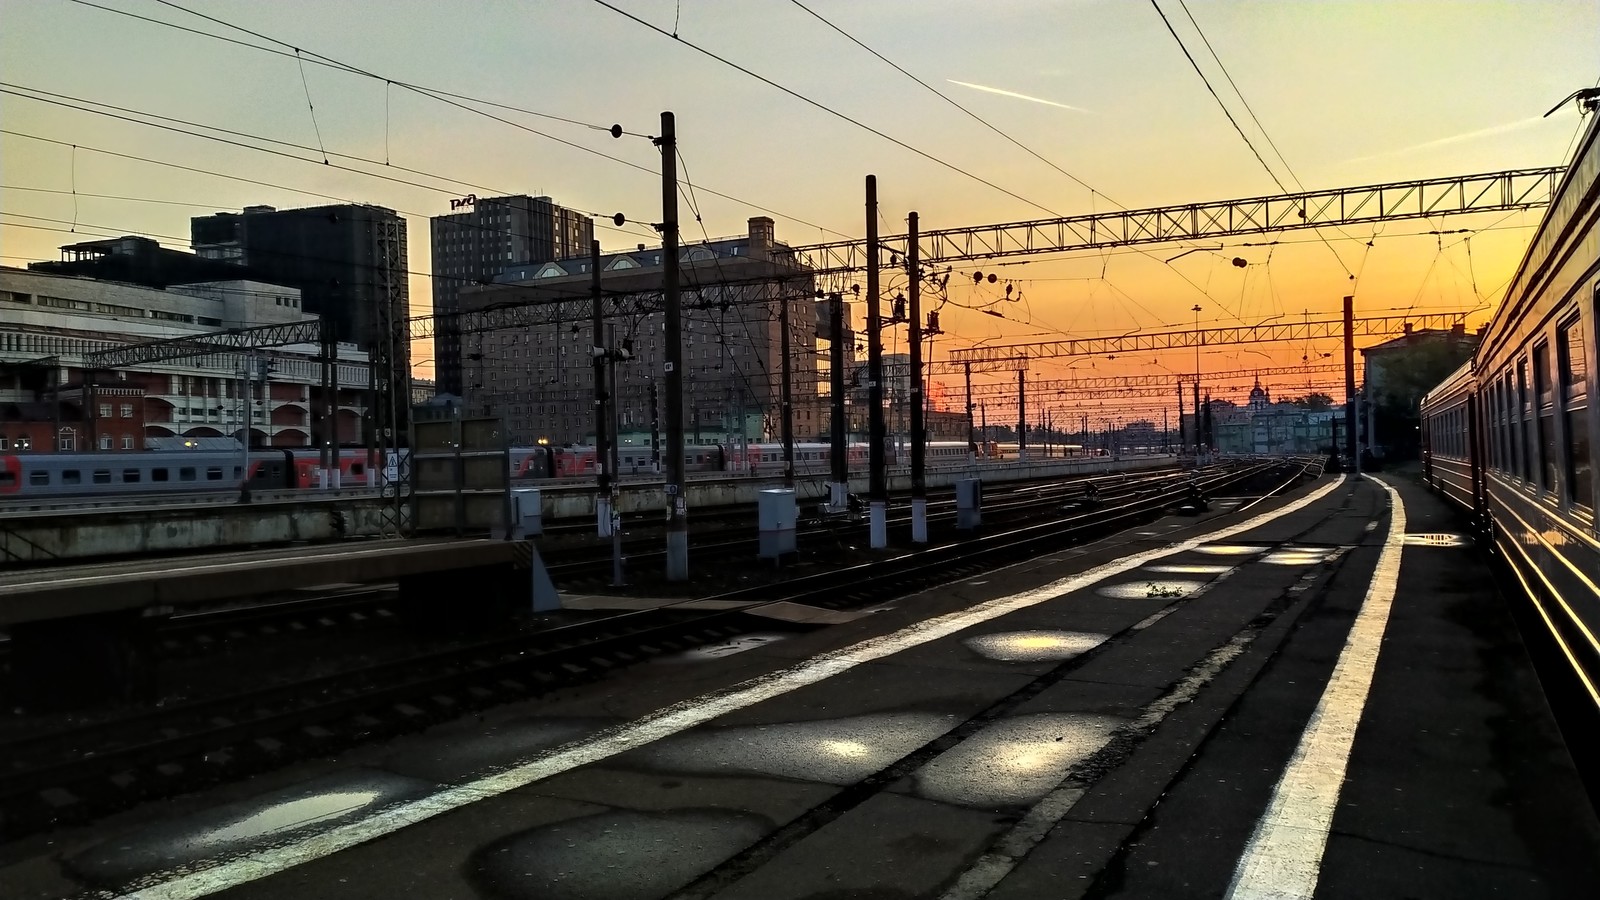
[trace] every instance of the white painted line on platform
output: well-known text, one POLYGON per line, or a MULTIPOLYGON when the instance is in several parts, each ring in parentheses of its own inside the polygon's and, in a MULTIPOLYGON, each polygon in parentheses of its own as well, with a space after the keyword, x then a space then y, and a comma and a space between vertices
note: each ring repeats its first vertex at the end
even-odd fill
POLYGON ((1322 696, 1238 864, 1227 900, 1311 900, 1315 892, 1332 820, 1341 791, 1353 743, 1370 689, 1397 585, 1406 530, 1405 510, 1398 492, 1381 479, 1366 475, 1389 493, 1391 510, 1389 527, 1369 589, 1322 696))
POLYGON ((268 848, 198 871, 190 872, 119 895, 118 900, 185 900, 227 890, 372 841, 409 826, 589 764, 595 763, 706 723, 724 715, 825 680, 855 668, 1092 585, 1152 561, 1256 528, 1321 500, 1345 482, 1343 476, 1281 508, 1170 546, 1136 553, 1032 590, 987 601, 971 608, 926 620, 901 630, 809 659, 792 667, 661 709, 644 717, 550 750, 526 762, 464 784, 447 787, 433 794, 387 808, 284 845, 268 848))

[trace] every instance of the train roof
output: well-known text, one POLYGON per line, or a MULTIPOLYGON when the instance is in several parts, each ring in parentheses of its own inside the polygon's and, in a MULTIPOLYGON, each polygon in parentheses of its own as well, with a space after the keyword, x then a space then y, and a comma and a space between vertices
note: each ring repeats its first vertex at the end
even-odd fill
POLYGON ((1420 408, 1425 409, 1444 403, 1453 398, 1471 390, 1475 385, 1475 373, 1473 361, 1468 360, 1449 375, 1439 384, 1424 395, 1420 402, 1420 408))
POLYGON ((1600 192, 1595 191, 1600 178, 1600 113, 1592 115, 1567 171, 1562 176, 1525 255, 1479 345, 1477 354, 1491 354, 1514 333, 1517 326, 1542 295, 1539 283, 1550 275, 1552 258, 1564 250, 1573 238, 1571 227, 1587 218, 1586 213, 1600 202, 1600 192))

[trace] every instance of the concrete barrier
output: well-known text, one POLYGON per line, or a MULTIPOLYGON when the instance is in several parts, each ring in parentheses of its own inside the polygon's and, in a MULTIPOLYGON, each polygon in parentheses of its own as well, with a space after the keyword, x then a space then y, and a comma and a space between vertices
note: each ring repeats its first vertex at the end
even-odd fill
MULTIPOLYGON (((381 535, 384 522, 383 500, 369 494, 347 495, 303 494, 295 501, 125 509, 57 510, 0 518, 0 564, 63 561, 306 542, 312 543, 381 535)), ((1112 459, 1043 459, 1026 462, 1006 461, 977 466, 976 472, 985 484, 1137 471, 1172 465, 1176 457, 1162 455, 1112 459)), ((694 509, 756 505, 759 491, 781 485, 781 477, 773 472, 770 476, 728 478, 696 477, 685 486, 692 519, 694 509)), ((543 520, 594 519, 595 495, 592 483, 542 483, 540 491, 543 520)), ((653 481, 626 481, 618 498, 622 513, 651 513, 666 510, 663 484, 653 481)), ((827 500, 827 476, 807 475, 796 479, 796 500, 802 505, 827 500)), ((974 473, 967 466, 928 469, 926 484, 931 489, 948 487, 974 473)), ((899 468, 888 473, 888 488, 896 493, 910 490, 909 472, 899 468)), ((851 492, 866 493, 868 480, 864 473, 851 477, 851 492)))
MULTIPOLYGON (((1003 461, 978 466, 975 471, 985 484, 1137 471, 1174 465, 1176 457, 1169 455, 1149 455, 1114 460, 1103 458, 1077 459, 1040 459, 1027 462, 1003 461)), ((755 505, 760 490, 781 486, 781 477, 775 472, 769 477, 690 482, 686 492, 692 520, 693 509, 720 506, 755 505)), ((595 489, 591 486, 572 486, 545 494, 544 513, 546 520, 567 518, 594 518, 595 489)), ((662 483, 625 483, 618 498, 623 513, 645 513, 666 510, 662 483)), ((796 478, 796 498, 802 504, 826 501, 828 494, 828 476, 808 475, 796 478)), ((949 487, 962 478, 971 477, 974 470, 962 465, 927 470, 925 482, 930 489, 949 487)), ((910 491, 909 470, 891 470, 887 479, 890 492, 910 491)), ((856 473, 850 478, 850 491, 864 494, 868 489, 866 473, 856 473)))
POLYGON ((23 563, 63 561, 135 555, 192 552, 203 550, 307 542, 322 542, 381 535, 384 522, 383 510, 376 498, 330 502, 263 505, 251 504, 146 510, 101 511, 98 515, 44 513, 0 522, 0 560, 23 563))

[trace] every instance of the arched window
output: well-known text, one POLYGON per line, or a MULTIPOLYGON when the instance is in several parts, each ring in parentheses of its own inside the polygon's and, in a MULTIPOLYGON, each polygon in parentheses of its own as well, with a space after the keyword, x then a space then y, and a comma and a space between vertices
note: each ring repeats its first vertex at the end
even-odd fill
POLYGON ((74 428, 68 427, 64 427, 59 430, 58 437, 58 452, 75 452, 76 448, 76 432, 74 428))

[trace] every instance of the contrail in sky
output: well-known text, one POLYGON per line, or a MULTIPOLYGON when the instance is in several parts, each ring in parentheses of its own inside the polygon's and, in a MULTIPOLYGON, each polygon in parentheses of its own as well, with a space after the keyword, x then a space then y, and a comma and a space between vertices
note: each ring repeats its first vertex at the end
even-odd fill
POLYGON ((1073 111, 1088 112, 1088 110, 1073 106, 1002 89, 959 81, 952 79, 946 79, 950 83, 981 91, 1052 106, 1073 111))
POLYGON ((1365 161, 1419 151, 1517 130, 1542 121, 1542 117, 1531 117, 1486 128, 1475 130, 1410 146, 1346 160, 1351 163, 1365 161))

